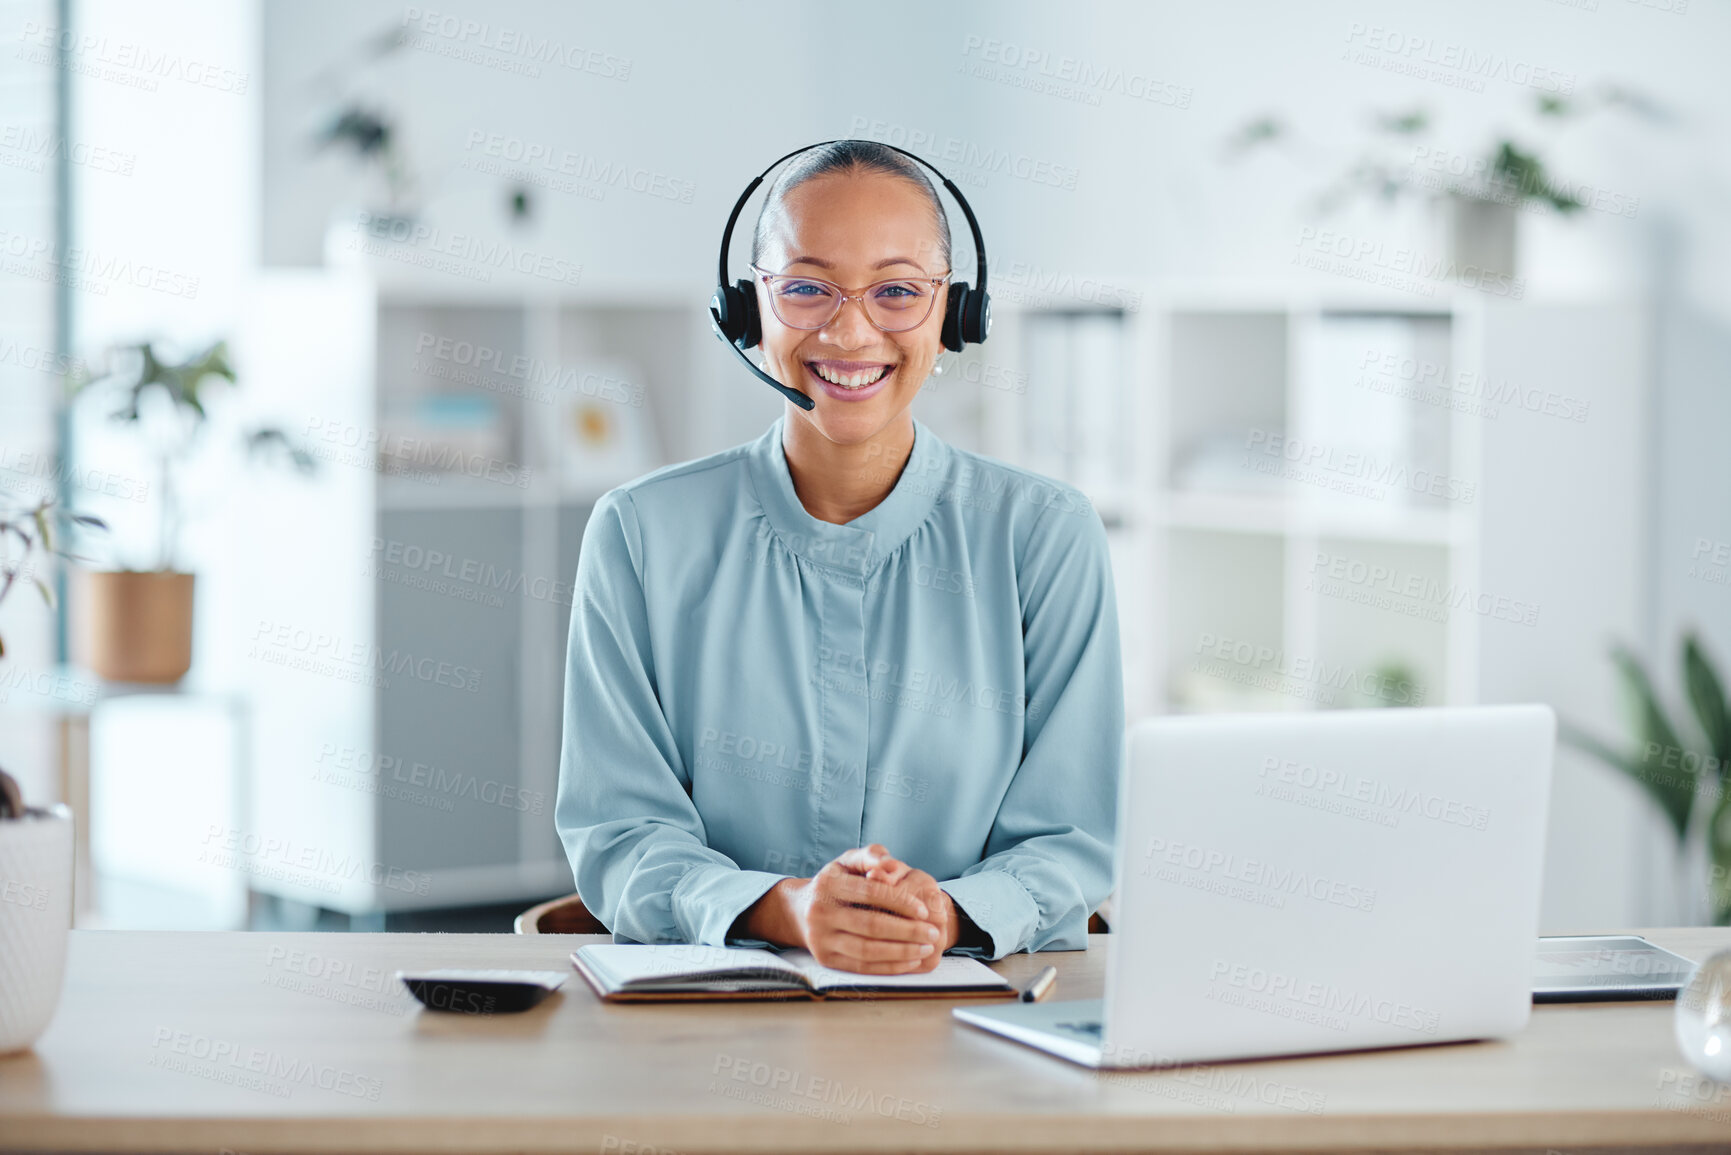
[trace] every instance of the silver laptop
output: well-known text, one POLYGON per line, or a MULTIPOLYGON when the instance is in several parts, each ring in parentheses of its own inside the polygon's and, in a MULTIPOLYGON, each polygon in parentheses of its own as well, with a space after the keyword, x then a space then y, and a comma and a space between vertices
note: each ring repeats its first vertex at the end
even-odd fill
POLYGON ((1555 717, 1545 705, 1155 717, 1128 730, 1126 773, 1120 789, 1117 882, 1103 999, 1006 1004, 952 1010, 959 1020, 1094 1068, 1112 1068, 1338 1051, 1500 1037, 1521 1031, 1530 1016, 1555 717))

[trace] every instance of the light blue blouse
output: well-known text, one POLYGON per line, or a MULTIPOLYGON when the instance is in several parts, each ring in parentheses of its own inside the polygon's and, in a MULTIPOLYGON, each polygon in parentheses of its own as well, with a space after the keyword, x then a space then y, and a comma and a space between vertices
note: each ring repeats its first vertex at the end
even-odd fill
POLYGON ((595 505, 581 544, 570 625, 562 755, 555 816, 583 903, 623 941, 727 944, 733 921, 783 876, 808 876, 845 849, 875 842, 933 877, 991 940, 990 959, 1020 950, 1085 948, 1088 916, 1108 894, 1125 713, 1116 603, 1104 524, 1076 488, 947 444, 916 418, 912 454, 884 501, 843 526, 812 517, 797 498, 782 446, 783 416, 752 443, 661 469, 608 491, 595 505))

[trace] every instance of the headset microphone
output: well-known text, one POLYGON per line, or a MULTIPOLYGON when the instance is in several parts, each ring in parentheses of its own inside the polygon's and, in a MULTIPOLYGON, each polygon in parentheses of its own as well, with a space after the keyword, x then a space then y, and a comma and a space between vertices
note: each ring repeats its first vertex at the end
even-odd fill
MULTIPOLYGON (((747 186, 730 212, 721 241, 717 286, 710 303, 711 328, 729 346, 749 371, 808 412, 816 406, 813 398, 776 380, 746 357, 744 350, 761 342, 761 325, 754 282, 746 277, 728 284, 727 261, 732 233, 749 197, 775 167, 800 153, 841 141, 827 141, 794 150, 772 163, 747 186)), ((964 282, 952 282, 948 289, 940 339, 944 349, 959 352, 965 344, 984 342, 991 326, 990 298, 986 290, 987 261, 981 229, 970 205, 955 184, 933 165, 909 151, 879 142, 862 142, 882 145, 915 161, 937 175, 961 209, 967 221, 975 248, 977 277, 975 288, 964 282)))
POLYGON ((716 302, 712 299, 710 312, 712 330, 724 341, 750 372, 781 393, 796 404, 808 411, 814 408, 815 403, 812 398, 783 384, 752 362, 736 344, 727 338, 723 329, 716 302))

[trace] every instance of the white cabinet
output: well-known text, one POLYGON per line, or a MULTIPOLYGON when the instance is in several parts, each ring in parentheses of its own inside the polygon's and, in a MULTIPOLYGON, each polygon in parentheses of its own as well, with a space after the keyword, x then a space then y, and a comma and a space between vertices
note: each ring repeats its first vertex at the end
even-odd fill
POLYGON ((235 351, 251 415, 283 425, 319 459, 315 477, 255 477, 221 571, 211 575, 223 607, 224 679, 249 691, 255 706, 254 773, 247 820, 224 838, 256 890, 352 914, 536 899, 571 889, 570 871, 554 827, 567 631, 577 554, 590 509, 601 492, 667 461, 656 417, 680 420, 702 329, 691 325, 702 298, 640 296, 625 302, 487 286, 438 291, 355 267, 261 276, 235 351))

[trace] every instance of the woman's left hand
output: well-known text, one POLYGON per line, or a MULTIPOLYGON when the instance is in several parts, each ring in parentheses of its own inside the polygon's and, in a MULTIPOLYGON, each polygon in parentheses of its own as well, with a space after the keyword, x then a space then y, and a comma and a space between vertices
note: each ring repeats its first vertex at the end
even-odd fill
POLYGON ((928 921, 937 927, 940 933, 936 951, 907 973, 922 973, 934 969, 944 953, 959 941, 961 915, 950 897, 930 874, 893 858, 885 857, 867 872, 867 879, 910 891, 923 901, 931 915, 928 921))

